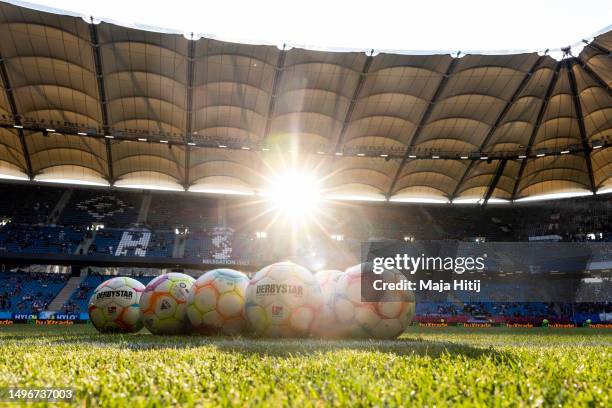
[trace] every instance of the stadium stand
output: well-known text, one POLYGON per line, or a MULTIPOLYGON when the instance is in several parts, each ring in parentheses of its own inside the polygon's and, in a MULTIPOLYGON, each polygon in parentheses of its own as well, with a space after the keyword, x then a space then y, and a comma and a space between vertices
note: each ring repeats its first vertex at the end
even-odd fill
POLYGON ((228 264, 237 263, 248 263, 254 259, 252 257, 259 255, 254 251, 252 251, 253 247, 250 242, 254 236, 253 234, 237 233, 231 228, 221 227, 216 227, 208 229, 203 229, 188 235, 185 246, 184 258, 203 260, 212 263, 218 263, 227 262, 228 264))
MULTIPOLYGON (((216 222, 216 211, 213 207, 217 200, 199 196, 172 200, 172 194, 154 194, 149 211, 149 225, 160 226, 156 229, 142 229, 142 233, 132 232, 125 228, 134 224, 138 216, 137 206, 140 194, 136 192, 89 190, 75 190, 60 219, 63 226, 43 225, 54 205, 64 190, 20 185, 6 185, 2 188, 16 188, 22 199, 0 201, 3 213, 7 214, 6 225, 0 227, 0 253, 73 254, 83 239, 89 236, 86 227, 94 223, 103 223, 107 228, 98 231, 87 253, 101 255, 117 254, 117 249, 121 247, 122 256, 169 257, 173 255, 174 233, 170 228, 181 226, 190 232, 180 243, 185 247, 183 257, 187 259, 207 259, 223 251, 218 245, 227 245, 219 232, 216 222), (23 200, 34 200, 29 204, 23 200)), ((365 204, 358 207, 339 206, 333 209, 331 218, 325 221, 330 232, 343 234, 346 245, 374 239, 392 239, 439 240, 443 239, 464 240, 483 239, 489 241, 526 241, 536 236, 565 241, 608 241, 612 239, 612 204, 605 197, 593 196, 574 199, 485 207, 415 204, 407 206, 387 206, 382 212, 379 206, 365 204)), ((233 259, 249 259, 253 262, 274 258, 284 251, 292 251, 287 247, 288 239, 283 228, 267 227, 273 216, 263 216, 258 224, 248 223, 249 212, 231 208, 227 222, 235 231, 230 239, 233 259), (268 248, 253 249, 256 231, 267 231, 268 248), (269 247, 274 247, 274 255, 269 247)), ((330 237, 320 236, 320 240, 324 242, 330 237)))
POLYGON ((114 255, 123 234, 124 230, 112 229, 105 229, 97 231, 93 244, 89 248, 89 254, 99 254, 112 256, 114 255))
POLYGON ((202 197, 183 195, 156 193, 152 195, 152 199, 147 219, 147 225, 154 229, 163 229, 188 226, 194 229, 203 228, 214 226, 217 222, 216 208, 218 200, 206 197, 202 197))
POLYGON ((78 228, 26 225, 17 225, 12 223, 0 228, 0 252, 17 253, 48 254, 73 254, 84 235, 84 231, 78 228))
POLYGON ((212 246, 212 238, 207 232, 203 231, 198 233, 194 233, 188 236, 185 247, 184 258, 194 258, 201 259, 205 258, 209 251, 212 246))
POLYGON ((434 323, 444 322, 449 323, 466 323, 471 321, 475 318, 492 323, 514 323, 540 325, 543 319, 547 319, 552 323, 559 323, 563 324, 570 323, 580 325, 589 320, 594 323, 607 322, 611 320, 609 315, 612 311, 612 303, 546 303, 534 302, 524 303, 502 302, 483 302, 458 304, 457 303, 417 303, 416 314, 416 320, 423 323, 429 322, 434 323))
POLYGON ((19 223, 36 224, 45 223, 53 210, 63 191, 57 188, 11 184, 2 184, 0 187, 0 219, 9 219, 14 223, 19 223))
POLYGON ((108 229, 104 229, 97 232, 93 243, 88 250, 90 254, 99 254, 117 256, 135 256, 168 257, 172 255, 172 251, 174 239, 174 232, 168 231, 151 231, 142 229, 138 230, 108 229))
POLYGON ((0 310, 16 313, 36 313, 46 309, 48 304, 57 294, 65 284, 69 276, 62 274, 36 273, 24 272, 19 270, 14 272, 0 272, 0 310))
POLYGON ((170 231, 152 231, 150 239, 148 245, 146 249, 148 255, 154 257, 168 257, 172 256, 172 252, 174 241, 174 232, 170 231))
MULTIPOLYGON (((0 199, 0 203, 6 222, 0 229, 0 254, 74 254, 79 245, 93 236, 93 241, 84 255, 163 258, 172 256, 176 234, 168 225, 184 227, 177 242, 184 247, 181 262, 255 266, 265 264, 288 255, 305 260, 314 255, 341 262, 360 252, 360 242, 370 239, 403 239, 408 236, 416 240, 453 240, 468 241, 476 238, 506 242, 553 236, 565 241, 607 241, 611 239, 612 203, 604 197, 595 196, 544 202, 481 207, 417 204, 406 206, 334 206, 330 219, 324 221, 328 232, 343 234, 343 241, 333 240, 321 231, 313 233, 309 240, 294 240, 290 231, 274 226, 264 229, 272 216, 263 216, 257 223, 249 222, 250 212, 230 209, 226 225, 217 225, 216 200, 196 196, 178 200, 171 194, 153 194, 148 220, 149 225, 166 226, 159 229, 133 227, 138 215, 139 193, 93 190, 75 190, 60 219, 63 226, 44 225, 57 201, 65 190, 26 185, 2 185, 0 190, 17 188, 21 198, 13 200, 0 199), (122 227, 107 227, 94 232, 87 229, 93 223, 118 224, 122 227), (267 231, 265 236, 257 236, 257 231, 267 231)), ((464 299, 453 302, 419 302, 417 306, 417 320, 424 323, 485 321, 500 323, 540 324, 543 319, 558 323, 609 322, 612 317, 612 303, 525 303, 509 302, 502 298, 495 302, 482 302, 464 299)), ((67 283, 68 275, 25 271, 0 273, 0 309, 13 313, 34 313, 45 309, 67 283)), ((86 303, 94 287, 112 276, 90 271, 62 306, 62 312, 75 313, 86 311, 86 303)), ((609 291, 607 280, 599 285, 584 286, 583 290, 609 291)), ((145 283, 152 278, 137 276, 145 283)))
POLYGON ((132 192, 116 191, 80 190, 75 190, 72 195, 68 204, 64 210, 60 218, 60 223, 64 225, 90 225, 94 223, 98 223, 110 227, 123 227, 132 225, 137 221, 140 199, 140 195, 132 192))

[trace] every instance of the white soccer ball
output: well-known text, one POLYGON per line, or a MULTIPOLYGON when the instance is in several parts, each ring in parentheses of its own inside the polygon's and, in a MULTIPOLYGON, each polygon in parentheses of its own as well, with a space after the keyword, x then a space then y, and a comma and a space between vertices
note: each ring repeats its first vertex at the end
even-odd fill
POLYGON ((146 287, 140 299, 140 307, 145 327, 154 334, 175 334, 188 333, 190 330, 190 325, 187 313, 187 301, 193 284, 195 279, 187 275, 180 273, 169 273, 160 276, 152 280, 146 287))
POLYGON ((337 321, 333 306, 335 295, 335 289, 336 283, 342 272, 338 270, 325 270, 315 273, 315 279, 319 282, 323 297, 323 306, 316 318, 313 328, 313 334, 319 337, 332 338, 336 338, 341 337, 343 333, 337 321))
POLYGON ((248 277, 241 272, 230 269, 216 269, 207 272, 197 279, 194 284, 187 303, 187 314, 194 330, 203 334, 214 334, 221 333, 231 335, 235 335, 245 331, 247 326, 246 319, 244 314, 245 294, 249 281, 248 277))
MULTIPOLYGON (((415 312, 415 302, 414 293, 410 291, 405 291, 394 293, 394 297, 388 301, 382 299, 378 302, 362 302, 361 292, 362 274, 362 265, 360 264, 347 269, 338 279, 335 292, 334 309, 337 320, 349 336, 353 337, 387 339, 395 338, 405 331, 410 323, 415 312)), ((391 271, 387 270, 380 277, 386 282, 398 282, 405 277, 398 271, 391 271)))
POLYGON ((96 329, 101 332, 115 332, 132 333, 137 332, 142 329, 143 325, 141 318, 139 305, 140 299, 145 287, 142 283, 134 279, 127 277, 115 277, 104 282, 97 287, 89 301, 88 310, 90 319, 96 329))
POLYGON ((336 283, 339 277, 343 272, 338 270, 323 270, 318 272, 314 275, 316 279, 320 286, 325 303, 328 304, 332 303, 334 298, 335 288, 336 283))
POLYGON ((265 267, 258 272, 248 284, 246 296, 246 314, 248 322, 257 334, 270 337, 301 337, 309 335, 317 315, 323 305, 323 299, 319 285, 311 272, 307 269, 291 262, 280 262, 265 267))

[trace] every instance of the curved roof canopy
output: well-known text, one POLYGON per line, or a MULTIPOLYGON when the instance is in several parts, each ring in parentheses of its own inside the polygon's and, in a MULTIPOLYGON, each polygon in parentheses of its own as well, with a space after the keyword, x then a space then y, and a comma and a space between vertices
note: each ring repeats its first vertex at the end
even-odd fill
POLYGON ((190 40, 180 35, 139 30, 106 23, 93 24, 76 17, 56 15, 0 2, 0 177, 224 193, 253 194, 265 188, 271 177, 296 164, 318 174, 323 189, 335 198, 415 202, 496 202, 552 196, 612 191, 612 31, 588 43, 577 57, 570 54, 560 61, 534 53, 507 55, 411 55, 316 51, 224 42, 205 38, 190 40))

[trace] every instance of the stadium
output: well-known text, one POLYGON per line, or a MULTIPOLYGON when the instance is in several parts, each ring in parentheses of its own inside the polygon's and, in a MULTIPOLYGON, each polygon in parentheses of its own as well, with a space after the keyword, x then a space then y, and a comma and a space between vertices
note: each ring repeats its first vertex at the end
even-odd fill
POLYGON ((208 36, 121 24, 16 2, 0 3, 0 403, 103 406, 611 406, 612 383, 612 32, 609 27, 576 45, 539 52, 404 52, 321 50, 297 46, 225 41, 208 36), (372 295, 369 284, 386 258, 399 261, 379 276, 392 283, 419 278, 420 290, 372 295), (479 282, 469 289, 457 280, 479 282))

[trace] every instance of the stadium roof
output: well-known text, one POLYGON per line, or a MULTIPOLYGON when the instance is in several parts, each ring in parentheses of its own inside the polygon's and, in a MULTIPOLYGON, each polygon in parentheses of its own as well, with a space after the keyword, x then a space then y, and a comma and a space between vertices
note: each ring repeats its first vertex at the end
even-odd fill
POLYGON ((0 126, 0 177, 225 193, 254 194, 264 189, 271 175, 294 162, 320 175, 325 193, 334 198, 402 201, 483 202, 612 191, 612 55, 612 31, 601 35, 587 44, 577 57, 569 53, 562 61, 534 53, 507 55, 407 55, 383 53, 328 52, 264 45, 238 44, 203 38, 190 40, 181 35, 146 31, 33 10, 0 2, 0 126))

